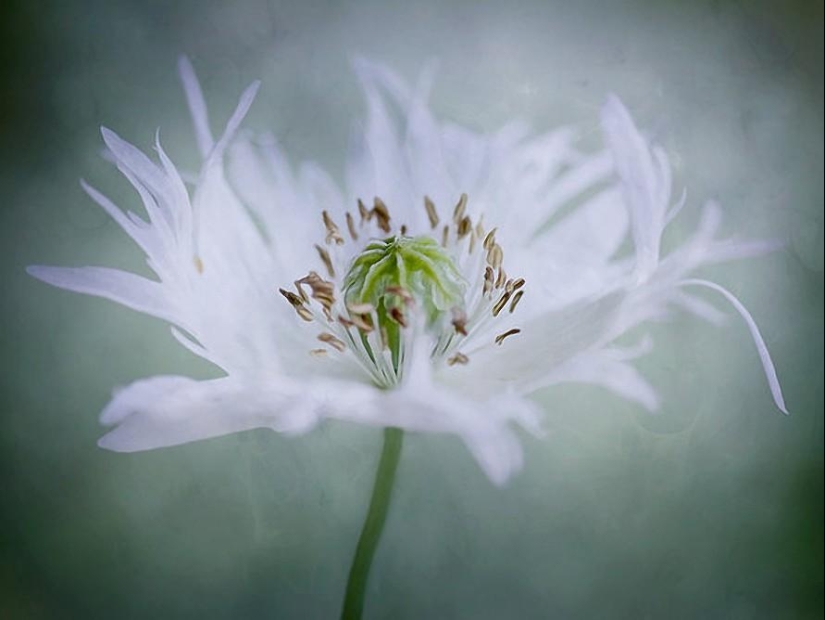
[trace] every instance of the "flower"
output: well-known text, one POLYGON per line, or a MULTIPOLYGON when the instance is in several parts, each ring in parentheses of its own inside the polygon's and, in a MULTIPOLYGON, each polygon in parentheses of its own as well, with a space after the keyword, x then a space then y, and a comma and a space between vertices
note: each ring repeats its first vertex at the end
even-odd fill
POLYGON ((580 151, 573 127, 535 136, 517 122, 487 135, 435 120, 427 107, 430 73, 412 88, 383 67, 360 59, 355 64, 369 107, 365 124, 356 128, 343 189, 313 161, 294 169, 271 137, 255 137, 238 130, 258 90, 258 82, 246 89, 219 140, 214 141, 202 92, 187 59, 179 65, 203 163, 199 173, 188 183, 156 140, 157 163, 107 128, 101 131, 111 159, 140 194, 148 219, 123 211, 85 182, 83 188, 145 252, 156 280, 105 267, 29 267, 32 276, 64 289, 103 297, 169 322, 179 344, 223 370, 223 377, 203 382, 180 376, 152 376, 117 390, 100 417, 111 428, 98 445, 125 452, 158 448, 265 426, 290 435, 304 433, 326 418, 415 431, 458 434, 492 481, 501 484, 523 464, 514 425, 540 435, 540 408, 529 398, 537 389, 568 381, 600 385, 653 411, 659 404, 655 391, 631 364, 652 347, 648 337, 633 347, 617 346, 616 339, 636 326, 681 309, 713 322, 720 311, 692 293, 700 286, 723 295, 744 318, 758 350, 776 406, 787 413, 772 361, 752 316, 726 288, 691 276, 698 267, 766 252, 773 244, 717 238, 721 209, 708 202, 693 236, 663 257, 660 242, 664 230, 687 201, 673 198, 670 166, 664 152, 643 138, 623 104, 612 95, 600 113, 607 149, 593 153, 580 151), (635 251, 627 258, 617 252, 629 236, 635 251), (579 204, 566 215, 556 216, 569 203, 579 204))

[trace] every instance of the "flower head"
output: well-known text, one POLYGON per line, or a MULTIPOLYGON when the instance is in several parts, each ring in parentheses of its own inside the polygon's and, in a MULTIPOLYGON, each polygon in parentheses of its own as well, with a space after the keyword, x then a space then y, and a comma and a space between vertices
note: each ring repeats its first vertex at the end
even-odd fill
POLYGON ((754 320, 739 301, 719 285, 690 276, 698 267, 768 251, 770 243, 717 239, 721 210, 710 202, 693 237, 663 257, 660 242, 663 231, 685 203, 685 196, 673 203, 670 167, 664 152, 644 139, 620 100, 611 96, 601 112, 607 149, 593 153, 581 152, 571 127, 536 136, 514 123, 488 135, 434 120, 427 106, 427 79, 413 89, 384 68, 365 61, 355 63, 369 105, 366 122, 355 133, 343 187, 312 161, 293 169, 273 138, 239 134, 239 127, 257 92, 257 82, 247 89, 217 142, 213 137, 202 93, 188 61, 182 58, 180 68, 203 162, 192 183, 186 180, 156 141, 157 163, 106 128, 102 135, 112 160, 140 194, 147 218, 122 210, 85 182, 82 187, 144 251, 157 280, 103 267, 30 267, 31 275, 62 288, 104 297, 172 323, 172 335, 186 348, 222 369, 224 377, 202 382, 179 376, 153 376, 116 391, 100 419, 111 428, 99 445, 118 451, 146 450, 264 426, 286 433, 303 433, 325 418, 459 435, 492 481, 502 483, 521 466, 522 454, 513 423, 539 435, 539 410, 529 396, 540 388, 567 381, 601 385, 652 410, 658 406, 657 394, 630 363, 651 348, 648 338, 630 349, 613 344, 618 337, 644 322, 680 309, 714 321, 720 312, 691 292, 699 286, 721 293, 745 319, 756 344, 777 407, 786 412, 775 370, 754 320), (635 250, 629 259, 616 256, 628 236, 635 250), (579 205, 561 218, 556 213, 572 201, 579 205))

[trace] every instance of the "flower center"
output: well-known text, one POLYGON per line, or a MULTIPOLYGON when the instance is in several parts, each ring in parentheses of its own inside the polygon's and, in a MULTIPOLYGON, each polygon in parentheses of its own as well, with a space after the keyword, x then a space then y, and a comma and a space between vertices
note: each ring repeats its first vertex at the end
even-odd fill
POLYGON ((503 268, 503 250, 496 240, 496 229, 485 231, 480 218, 474 222, 466 212, 467 196, 463 194, 453 210, 452 223, 441 224, 435 205, 428 197, 424 201, 430 234, 410 235, 405 224, 395 228, 387 205, 377 197, 371 210, 358 200, 359 223, 349 212, 345 214, 347 232, 355 248, 351 246, 328 212, 322 214, 326 233, 325 244, 314 246, 329 280, 313 271, 295 282, 295 292, 279 289, 303 321, 324 325, 317 338, 326 347, 311 350, 312 355, 327 357, 330 348, 345 356, 353 355, 358 363, 380 387, 390 388, 400 381, 410 357, 409 347, 428 346, 434 365, 446 361, 448 366, 468 364, 473 351, 490 344, 501 345, 506 339, 519 333, 510 318, 523 295, 524 280, 509 278, 503 268), (368 240, 365 245, 358 240, 363 234, 368 240))

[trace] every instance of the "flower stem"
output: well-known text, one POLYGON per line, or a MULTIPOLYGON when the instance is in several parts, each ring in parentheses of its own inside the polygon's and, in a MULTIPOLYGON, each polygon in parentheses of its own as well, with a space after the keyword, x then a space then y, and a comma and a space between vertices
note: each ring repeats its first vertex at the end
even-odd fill
POLYGON ((359 620, 362 615, 366 585, 372 561, 385 523, 397 468, 403 443, 403 430, 396 428, 385 428, 383 447, 376 474, 368 512, 361 532, 349 574, 343 608, 341 616, 342 620, 359 620))

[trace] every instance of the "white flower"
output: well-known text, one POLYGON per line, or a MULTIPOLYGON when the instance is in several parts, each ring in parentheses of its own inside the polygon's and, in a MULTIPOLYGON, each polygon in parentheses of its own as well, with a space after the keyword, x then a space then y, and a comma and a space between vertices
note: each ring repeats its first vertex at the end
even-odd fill
POLYGON ((435 121, 427 107, 428 75, 413 89, 384 68, 360 60, 355 65, 369 104, 367 119, 355 132, 343 191, 330 175, 310 161, 293 170, 274 140, 237 134, 258 88, 257 82, 244 92, 219 141, 213 139, 201 90, 187 60, 179 65, 204 164, 195 180, 188 184, 157 142, 158 164, 106 128, 102 133, 111 158, 140 194, 148 219, 122 210, 84 182, 85 190, 145 252, 157 281, 105 267, 30 267, 30 274, 58 287, 103 297, 172 323, 172 335, 186 348, 221 368, 225 377, 202 382, 179 376, 154 376, 118 390, 101 415, 103 424, 115 427, 99 441, 102 447, 119 451, 147 450, 264 426, 290 434, 304 433, 326 418, 460 436, 492 481, 502 483, 521 466, 522 454, 513 423, 539 435, 539 409, 529 398, 537 389, 567 381, 601 385, 652 410, 658 406, 657 394, 630 363, 651 348, 646 337, 637 347, 621 348, 612 343, 631 328, 680 308, 712 321, 721 313, 691 292, 700 285, 722 294, 744 318, 756 343, 776 405, 786 411, 773 365, 755 323, 740 302, 721 286, 689 277, 698 266, 764 253, 771 244, 716 239, 721 212, 710 202, 693 237, 664 257, 659 249, 662 232, 686 200, 672 201, 671 172, 665 153, 642 138, 620 100, 610 97, 601 114, 608 149, 591 154, 578 151, 576 131, 567 127, 538 137, 515 123, 489 135, 435 121), (549 227, 550 217, 573 200, 582 203, 549 227), (629 258, 614 257, 629 234, 636 252, 629 258))

